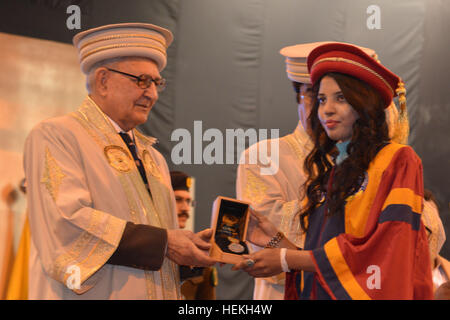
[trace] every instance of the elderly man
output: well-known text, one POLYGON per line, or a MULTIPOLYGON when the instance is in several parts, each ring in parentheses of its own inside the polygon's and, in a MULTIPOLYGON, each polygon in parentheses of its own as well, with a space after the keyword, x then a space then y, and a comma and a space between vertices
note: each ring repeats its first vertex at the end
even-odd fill
POLYGON ((144 136, 135 129, 138 125, 146 122, 148 115, 158 98, 158 92, 165 87, 160 72, 166 65, 166 50, 173 38, 170 31, 151 24, 128 23, 104 26, 79 33, 74 38, 74 44, 78 50, 82 70, 87 76, 88 96, 77 111, 61 117, 43 121, 34 128, 27 139, 25 147, 24 164, 28 188, 28 214, 31 233, 29 299, 181 299, 178 264, 208 266, 215 263, 205 252, 209 247, 207 241, 211 234, 209 229, 196 235, 189 231, 178 229, 174 197, 167 165, 161 154, 152 147, 156 139, 144 136))

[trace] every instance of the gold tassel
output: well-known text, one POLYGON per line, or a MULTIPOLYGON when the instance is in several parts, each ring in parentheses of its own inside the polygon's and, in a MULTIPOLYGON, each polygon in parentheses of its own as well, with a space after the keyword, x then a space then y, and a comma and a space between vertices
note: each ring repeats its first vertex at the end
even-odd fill
POLYGON ((406 90, 402 81, 400 81, 396 90, 396 92, 399 98, 399 108, 400 110, 398 119, 396 124, 394 133, 392 139, 395 142, 402 144, 407 144, 410 130, 406 102, 406 90))
POLYGON ((389 132, 389 137, 391 141, 394 136, 398 119, 398 111, 396 106, 393 100, 392 100, 391 104, 385 109, 386 121, 388 126, 389 132))
POLYGON ((377 54, 375 52, 372 57, 375 61, 381 64, 381 61, 379 59, 377 54))

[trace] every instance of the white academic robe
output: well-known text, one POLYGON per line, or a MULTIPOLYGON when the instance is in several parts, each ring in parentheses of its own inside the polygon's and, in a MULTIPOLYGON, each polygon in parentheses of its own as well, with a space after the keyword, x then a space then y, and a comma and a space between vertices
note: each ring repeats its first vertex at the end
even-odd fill
MULTIPOLYGON (((257 143, 248 148, 241 158, 237 174, 236 190, 237 198, 251 203, 255 211, 268 217, 287 238, 299 246, 303 245, 304 237, 300 227, 299 219, 297 214, 300 208, 300 191, 306 179, 303 168, 305 158, 313 147, 312 142, 300 122, 294 132, 278 139, 265 140, 257 143), (251 163, 251 154, 259 154, 257 163, 251 163), (262 147, 264 143, 268 151, 260 154, 258 150, 262 147), (279 151, 277 156, 275 152, 277 147, 279 151)), ((283 300, 284 294, 285 273, 268 278, 255 278, 254 300, 283 300)), ((263 248, 252 245, 254 250, 259 250, 263 248)))
POLYGON ((146 137, 134 129, 134 134, 139 155, 144 165, 152 196, 150 197, 128 149, 100 108, 88 97, 77 111, 64 116, 43 121, 32 130, 25 143, 24 164, 27 182, 28 212, 31 234, 29 276, 29 299, 177 299, 181 298, 178 266, 165 258, 159 271, 150 271, 106 263, 118 246, 127 221, 168 229, 177 228, 174 197, 167 165, 162 155, 152 147, 156 139, 146 137))

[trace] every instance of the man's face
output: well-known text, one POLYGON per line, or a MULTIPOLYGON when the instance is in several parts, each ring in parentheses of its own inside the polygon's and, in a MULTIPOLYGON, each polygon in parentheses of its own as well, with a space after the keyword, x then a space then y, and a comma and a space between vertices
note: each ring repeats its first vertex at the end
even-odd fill
MULTIPOLYGON (((124 131, 128 131, 137 126, 146 122, 150 111, 158 99, 158 93, 154 82, 146 90, 138 87, 136 80, 130 77, 114 72, 105 69, 107 73, 107 84, 105 96, 105 103, 102 107, 104 112, 121 127, 124 131)), ((110 68, 137 76, 144 74, 148 75, 153 79, 160 79, 161 77, 157 66, 152 60, 146 59, 131 59, 119 62, 109 66, 110 68)))
POLYGON ((176 205, 176 210, 178 218, 179 226, 182 229, 186 227, 186 223, 190 216, 192 200, 191 196, 189 192, 184 190, 175 190, 174 193, 175 193, 176 205))

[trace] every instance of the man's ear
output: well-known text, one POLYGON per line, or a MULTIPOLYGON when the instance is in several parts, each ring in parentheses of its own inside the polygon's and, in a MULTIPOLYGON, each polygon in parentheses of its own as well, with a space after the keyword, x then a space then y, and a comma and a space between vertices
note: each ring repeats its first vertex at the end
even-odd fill
POLYGON ((109 73, 107 69, 102 67, 95 70, 94 77, 95 85, 97 93, 101 96, 106 96, 108 87, 109 73))

